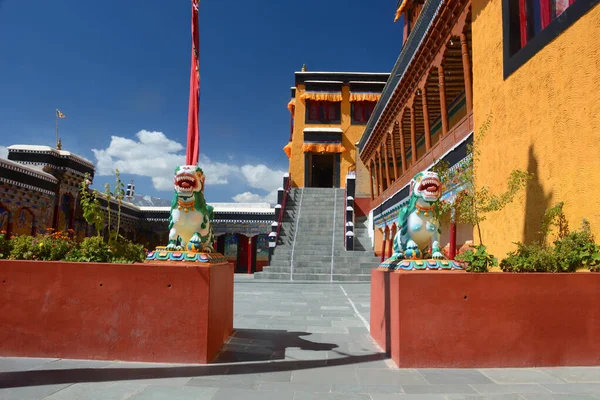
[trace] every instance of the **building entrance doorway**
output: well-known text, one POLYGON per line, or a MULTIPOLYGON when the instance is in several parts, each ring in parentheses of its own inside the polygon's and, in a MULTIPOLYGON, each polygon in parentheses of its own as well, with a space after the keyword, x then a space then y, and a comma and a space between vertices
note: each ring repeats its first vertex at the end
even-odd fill
POLYGON ((335 154, 311 154, 310 167, 311 171, 310 175, 311 179, 310 183, 310 187, 330 188, 334 187, 335 161, 335 154))

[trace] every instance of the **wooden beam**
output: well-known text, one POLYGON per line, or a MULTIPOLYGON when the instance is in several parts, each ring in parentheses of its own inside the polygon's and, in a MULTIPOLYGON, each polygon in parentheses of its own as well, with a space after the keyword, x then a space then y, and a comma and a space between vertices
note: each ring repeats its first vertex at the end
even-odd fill
POLYGON ((430 127, 429 116, 427 96, 427 90, 425 86, 421 91, 422 97, 423 122, 424 128, 425 141, 426 151, 429 151, 431 147, 431 138, 430 127))
POLYGON ((460 39, 462 52, 463 68, 464 80, 466 103, 467 113, 471 112, 473 107, 473 91, 471 77, 471 70, 467 39, 465 34, 461 32, 460 39))
POLYGON ((439 94, 440 102, 441 113, 442 125, 442 135, 447 134, 449 128, 448 125, 448 114, 446 101, 445 88, 444 67, 440 64, 438 67, 439 94))
POLYGON ((394 176, 394 181, 395 181, 399 178, 398 173, 397 161, 396 152, 394 129, 394 127, 393 127, 389 134, 391 143, 392 151, 393 168, 394 176))
POLYGON ((417 161, 416 131, 415 114, 414 108, 410 108, 410 123, 411 131, 410 135, 411 141, 411 153, 412 165, 415 165, 417 161))

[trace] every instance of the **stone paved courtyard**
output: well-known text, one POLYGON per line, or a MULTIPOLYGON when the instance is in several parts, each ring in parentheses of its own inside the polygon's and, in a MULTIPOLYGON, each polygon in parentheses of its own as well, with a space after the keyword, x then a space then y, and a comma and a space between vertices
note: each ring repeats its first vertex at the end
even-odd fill
POLYGON ((395 369, 371 340, 368 333, 369 309, 369 284, 335 284, 259 283, 246 276, 236 276, 235 293, 235 334, 212 365, 185 365, 19 358, 0 358, 0 400, 127 399, 144 400, 167 399, 195 400, 238 399, 250 400, 359 399, 385 400, 402 399, 600 399, 600 367, 513 369, 395 369))

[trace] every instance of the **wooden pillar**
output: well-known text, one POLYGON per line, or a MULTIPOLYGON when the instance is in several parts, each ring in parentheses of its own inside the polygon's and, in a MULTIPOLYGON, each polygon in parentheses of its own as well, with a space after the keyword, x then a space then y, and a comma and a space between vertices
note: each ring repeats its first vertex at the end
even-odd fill
POLYGON ((431 139, 430 124, 428 111, 427 96, 427 89, 423 88, 421 92, 422 96, 422 106, 424 122, 424 129, 425 141, 426 151, 429 151, 431 147, 431 139))
POLYGON ((384 140, 384 149, 385 161, 386 181, 386 185, 388 188, 391 184, 390 176, 389 171, 389 154, 387 146, 387 144, 384 140))
POLYGON ((402 174, 405 174, 407 170, 406 163, 406 151, 405 146, 404 133, 402 123, 399 123, 400 133, 400 146, 401 158, 402 170, 402 174))
POLYGON ((383 263, 385 260, 386 239, 386 236, 387 238, 385 227, 382 231, 382 245, 380 258, 380 262, 383 263))
POLYGON ((381 188, 379 193, 383 193, 383 190, 384 192, 386 188, 384 185, 383 167, 381 150, 379 149, 377 152, 378 156, 379 166, 378 170, 379 176, 379 181, 381 185, 381 188))
POLYGON ((368 167, 369 173, 370 191, 371 200, 375 199, 374 198, 373 181, 373 161, 371 160, 369 164, 369 169, 368 167))
POLYGON ((389 132, 392 150, 393 169, 394 173, 394 180, 395 182, 398 178, 398 169, 397 164, 396 149, 395 144, 394 129, 391 130, 390 134, 389 132))
POLYGON ((393 252, 393 237, 394 239, 393 231, 390 227, 389 230, 388 245, 387 258, 389 258, 392 256, 393 252))
POLYGON ((411 150, 412 166, 416 165, 417 161, 417 152, 416 131, 416 127, 415 114, 414 107, 411 107, 410 110, 411 135, 411 150))
POLYGON ((450 235, 449 246, 449 256, 448 254, 449 259, 454 260, 456 253, 456 222, 452 221, 450 223, 449 237, 450 235))
POLYGON ((380 175, 380 169, 378 165, 378 161, 379 157, 378 158, 378 153, 377 151, 375 157, 374 166, 376 171, 375 175, 376 181, 376 194, 378 197, 381 193, 380 186, 381 182, 380 175))
POLYGON ((473 92, 472 88, 470 58, 469 58, 467 38, 465 34, 461 32, 460 36, 463 70, 465 87, 465 91, 466 103, 467 112, 471 112, 473 105, 473 92))
POLYGON ((252 245, 253 237, 248 237, 248 241, 247 258, 247 273, 250 274, 252 273, 252 255, 253 247, 252 245))
POLYGON ((448 123, 448 112, 446 103, 445 86, 445 82, 444 69, 441 63, 438 67, 438 74, 439 92, 441 112, 442 126, 442 135, 447 134, 449 128, 448 123))

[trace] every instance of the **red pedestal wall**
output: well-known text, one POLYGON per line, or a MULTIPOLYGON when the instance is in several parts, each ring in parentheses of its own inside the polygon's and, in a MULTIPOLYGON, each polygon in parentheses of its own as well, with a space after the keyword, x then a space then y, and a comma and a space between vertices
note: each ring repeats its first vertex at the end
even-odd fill
POLYGON ((33 261, 10 261, 2 260, 0 266, 0 356, 44 357, 162 362, 209 363, 233 330, 233 268, 232 264, 206 265, 195 263, 172 263, 120 264, 53 262, 33 261))
POLYGON ((371 285, 371 335, 382 348, 387 350, 399 368, 496 367, 572 366, 600 365, 600 273, 548 274, 537 273, 527 274, 489 273, 420 272, 392 273, 373 270, 371 285))

